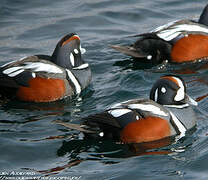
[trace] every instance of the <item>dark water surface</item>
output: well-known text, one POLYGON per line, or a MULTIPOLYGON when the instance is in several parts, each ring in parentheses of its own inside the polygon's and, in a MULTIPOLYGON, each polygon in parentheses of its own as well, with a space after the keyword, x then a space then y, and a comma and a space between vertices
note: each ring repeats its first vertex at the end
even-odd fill
POLYGON ((76 132, 56 124, 52 121, 57 120, 68 122, 79 123, 81 118, 93 113, 100 112, 114 103, 133 98, 148 97, 149 91, 155 80, 163 74, 173 72, 174 68, 180 69, 174 73, 180 73, 187 83, 188 93, 195 99, 208 94, 208 72, 205 68, 197 71, 191 69, 189 74, 184 74, 185 70, 178 67, 171 66, 161 73, 151 69, 143 70, 142 66, 123 55, 109 48, 109 44, 123 43, 127 44, 134 41, 129 35, 133 35, 151 30, 156 27, 173 20, 185 18, 197 18, 208 1, 204 0, 196 1, 180 0, 157 0, 153 1, 141 0, 83 0, 38 0, 34 1, 16 0, 1 0, 0 9, 0 64, 34 54, 51 54, 58 40, 64 35, 70 32, 77 32, 81 37, 82 45, 87 51, 83 58, 90 63, 93 74, 92 84, 83 95, 72 102, 67 101, 48 104, 29 104, 15 103, 7 105, 1 103, 0 110, 0 175, 12 173, 22 173, 22 178, 27 173, 43 177, 73 177, 79 179, 194 179, 208 179, 208 103, 207 98, 202 99, 196 109, 198 123, 196 131, 174 144, 162 149, 164 151, 169 150, 171 154, 127 156, 127 151, 124 146, 108 142, 84 142, 77 139, 76 132))

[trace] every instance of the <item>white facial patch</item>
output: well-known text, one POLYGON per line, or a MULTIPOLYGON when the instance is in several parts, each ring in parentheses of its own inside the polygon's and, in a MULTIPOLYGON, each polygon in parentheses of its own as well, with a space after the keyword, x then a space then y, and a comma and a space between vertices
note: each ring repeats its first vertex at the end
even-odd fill
POLYGON ((173 77, 177 82, 179 86, 179 89, 178 89, 175 97, 174 98, 175 101, 182 101, 185 97, 185 88, 182 81, 178 78, 177 77, 173 77))
POLYGON ((166 88, 164 87, 162 87, 161 90, 162 93, 166 93, 166 88))
POLYGON ((74 49, 74 53, 77 54, 80 52, 76 49, 74 49))
POLYGON ((117 117, 116 118, 128 113, 132 111, 129 109, 116 109, 114 110, 109 110, 108 113, 112 115, 113 117, 117 117))
POLYGON ((74 56, 71 52, 70 55, 70 61, 72 65, 73 67, 75 63, 74 60, 74 56))
POLYGON ((160 109, 160 108, 154 105, 150 104, 132 104, 128 106, 129 108, 133 109, 137 109, 149 112, 151 112, 151 113, 156 115, 167 116, 168 114, 160 109))

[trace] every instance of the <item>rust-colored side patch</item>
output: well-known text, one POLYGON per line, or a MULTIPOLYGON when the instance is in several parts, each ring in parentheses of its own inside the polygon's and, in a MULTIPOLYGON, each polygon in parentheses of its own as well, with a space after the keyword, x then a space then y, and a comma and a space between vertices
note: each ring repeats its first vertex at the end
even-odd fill
POLYGON ((171 52, 171 57, 173 62, 180 63, 184 62, 193 61, 201 58, 208 57, 208 36, 206 35, 192 34, 177 41, 174 45, 171 52))
POLYGON ((143 118, 139 120, 130 123, 121 131, 120 138, 121 136, 121 141, 125 143, 135 143, 148 142, 157 140, 170 136, 170 127, 167 121, 161 118, 157 117, 146 117, 148 118, 143 118))
POLYGON ((49 102, 57 100, 61 98, 65 95, 65 92, 66 90, 64 81, 59 79, 49 79, 38 77, 34 78, 29 81, 29 87, 22 87, 22 86, 18 89, 17 94, 16 94, 19 99, 23 101, 38 102, 49 102))

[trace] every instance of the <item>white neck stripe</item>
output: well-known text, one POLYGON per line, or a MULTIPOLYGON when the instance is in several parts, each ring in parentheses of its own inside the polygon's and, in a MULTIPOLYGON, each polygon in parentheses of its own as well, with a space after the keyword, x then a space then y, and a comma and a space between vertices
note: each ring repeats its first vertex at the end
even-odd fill
POLYGON ((189 104, 185 103, 187 104, 177 105, 164 105, 162 106, 173 108, 177 108, 181 109, 189 106, 189 104))
POLYGON ((73 67, 75 65, 74 56, 71 52, 70 55, 70 61, 73 67))
POLYGON ((84 69, 90 66, 88 65, 90 64, 86 63, 84 64, 83 64, 77 67, 73 68, 73 70, 79 70, 84 69))
POLYGON ((66 71, 70 79, 74 85, 75 87, 76 93, 79 94, 81 93, 81 87, 79 83, 73 74, 70 70, 66 69, 66 71))

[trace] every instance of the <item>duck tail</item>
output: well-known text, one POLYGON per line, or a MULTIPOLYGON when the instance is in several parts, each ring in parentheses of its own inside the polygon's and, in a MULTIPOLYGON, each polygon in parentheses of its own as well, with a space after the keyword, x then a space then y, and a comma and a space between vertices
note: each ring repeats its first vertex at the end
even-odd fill
POLYGON ((202 14, 201 14, 198 22, 201 24, 205 24, 204 25, 208 26, 208 3, 203 10, 202 14))
POLYGON ((78 124, 70 123, 66 123, 59 120, 55 120, 54 122, 53 120, 53 123, 58 124, 70 129, 79 131, 85 133, 89 134, 90 133, 96 133, 96 131, 86 129, 86 127, 87 126, 78 124))

